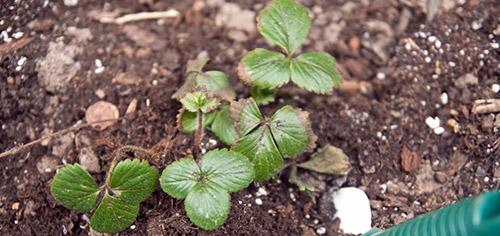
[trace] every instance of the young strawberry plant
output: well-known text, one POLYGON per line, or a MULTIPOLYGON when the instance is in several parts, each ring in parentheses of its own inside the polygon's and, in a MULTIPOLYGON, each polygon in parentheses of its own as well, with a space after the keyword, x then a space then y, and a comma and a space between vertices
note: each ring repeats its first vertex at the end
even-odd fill
POLYGON ((81 213, 91 212, 92 216, 90 222, 90 226, 95 230, 99 232, 110 233, 117 233, 129 227, 135 220, 139 212, 139 207, 141 202, 147 199, 156 188, 159 174, 157 168, 150 165, 146 160, 128 159, 115 163, 129 151, 136 152, 141 152, 142 154, 151 155, 149 152, 141 148, 130 146, 125 146, 117 151, 110 167, 104 184, 99 187, 93 177, 80 164, 70 164, 60 169, 54 178, 51 184, 51 193, 56 201, 67 208, 81 213))
POLYGON ((254 166, 255 172, 255 180, 264 180, 270 178, 282 169, 284 161, 283 157, 293 157, 303 152, 307 149, 314 149, 317 138, 311 128, 307 112, 301 110, 287 105, 278 110, 270 117, 264 117, 261 113, 254 99, 250 98, 231 103, 232 118, 235 122, 240 138, 234 146, 234 150, 248 157, 254 166))
POLYGON ((333 88, 341 83, 342 79, 335 66, 335 59, 327 53, 323 52, 308 52, 300 54, 296 53, 298 49, 308 36, 311 25, 311 20, 305 7, 293 0, 274 0, 264 9, 260 13, 257 19, 258 30, 265 39, 281 48, 283 52, 279 52, 260 48, 255 49, 244 56, 238 66, 238 76, 245 83, 253 86, 252 91, 252 95, 257 102, 264 104, 272 100, 274 90, 288 83, 290 80, 299 87, 312 92, 323 94, 331 92, 333 88), (267 94, 266 99, 262 100, 262 94, 267 94), (265 90, 260 93, 259 90, 265 90))
MULTIPOLYGON (((184 199, 185 210, 190 220, 196 225, 207 230, 214 230, 223 224, 227 218, 231 207, 230 194, 245 188, 254 180, 254 173, 252 165, 248 159, 240 153, 223 149, 212 150, 203 155, 201 153, 201 142, 203 134, 203 127, 208 123, 203 121, 219 104, 217 93, 210 94, 213 89, 206 86, 204 91, 186 92, 179 98, 184 110, 196 115, 196 129, 194 149, 194 156, 188 156, 180 159, 167 166, 160 177, 160 184, 164 192, 177 199, 184 199)), ((215 115, 211 130, 224 130, 231 126, 229 115, 228 106, 220 108, 215 115)), ((184 128, 186 123, 181 123, 184 128)), ((210 78, 202 78, 205 80, 210 78)))
POLYGON ((187 66, 185 83, 181 87, 172 97, 180 101, 183 105, 178 115, 178 124, 181 130, 190 133, 195 132, 197 128, 198 116, 201 116, 203 127, 209 127, 214 134, 226 144, 232 144, 235 140, 237 136, 236 130, 230 121, 229 110, 228 103, 234 99, 236 95, 230 84, 227 76, 224 72, 218 71, 211 71, 203 72, 202 69, 209 60, 205 58, 189 61, 187 66), (207 99, 207 104, 198 113, 189 102, 197 102, 189 96, 198 96, 198 99, 207 99))

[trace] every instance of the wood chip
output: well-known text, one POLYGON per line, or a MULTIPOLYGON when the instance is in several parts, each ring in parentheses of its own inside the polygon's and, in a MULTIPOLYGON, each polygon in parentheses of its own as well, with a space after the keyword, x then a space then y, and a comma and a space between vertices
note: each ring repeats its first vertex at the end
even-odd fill
POLYGON ((13 51, 22 48, 28 44, 34 39, 32 38, 24 37, 26 38, 22 38, 16 41, 0 45, 0 62, 3 61, 4 57, 11 53, 13 51))
POLYGON ((474 101, 474 103, 472 109, 472 113, 475 114, 483 114, 500 112, 500 99, 481 99, 474 101))
POLYGON ((414 173, 419 169, 421 160, 420 156, 415 152, 414 151, 410 151, 406 146, 403 146, 401 153, 401 163, 403 170, 409 173, 414 173))

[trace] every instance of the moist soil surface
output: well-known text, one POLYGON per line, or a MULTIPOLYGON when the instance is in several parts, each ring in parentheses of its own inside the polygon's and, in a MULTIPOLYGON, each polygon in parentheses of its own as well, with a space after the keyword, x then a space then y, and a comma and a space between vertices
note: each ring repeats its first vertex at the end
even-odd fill
MULTIPOLYGON (((491 87, 500 82, 499 29, 500 10, 496 1, 445 1, 432 21, 426 21, 425 1, 396 0, 386 1, 336 1, 304 0, 313 17, 313 29, 302 51, 324 50, 335 56, 346 83, 332 94, 323 96, 304 92, 290 85, 280 89, 277 101, 263 110, 269 113, 284 104, 292 104, 309 112, 319 148, 329 144, 339 147, 348 155, 352 169, 345 181, 335 177, 303 173, 314 179, 320 191, 312 194, 300 191, 288 181, 288 168, 272 180, 255 185, 232 195, 233 206, 226 224, 216 231, 204 231, 191 224, 185 214, 182 201, 174 200, 158 188, 150 198, 141 204, 140 213, 134 225, 119 235, 314 235, 326 229, 326 235, 341 235, 338 220, 333 220, 334 208, 329 197, 338 187, 355 186, 365 191, 370 199, 373 226, 387 228, 426 212, 488 190, 498 189, 500 182, 500 115, 493 113, 476 114, 472 109, 475 100, 500 97, 491 87), (424 122, 429 118, 440 118, 440 128, 432 129, 424 122), (260 197, 262 205, 256 204, 256 192, 263 187, 269 194, 260 197)), ((185 63, 203 53, 212 58, 207 67, 227 72, 240 97, 248 97, 249 89, 238 80, 235 69, 240 57, 255 47, 270 47, 250 23, 226 18, 224 10, 235 6, 256 13, 265 5, 265 1, 244 0, 231 2, 217 1, 130 0, 118 1, 81 1, 75 6, 67 6, 61 1, 3 1, 0 5, 0 29, 3 33, 0 49, 0 152, 31 141, 50 133, 84 122, 86 108, 102 99, 117 106, 122 117, 132 100, 137 99, 137 110, 103 131, 87 128, 71 132, 1 159, 0 198, 0 235, 96 235, 88 227, 89 215, 72 212, 56 203, 48 190, 54 171, 65 163, 75 163, 83 149, 93 151, 98 157, 98 168, 93 174, 99 181, 103 180, 113 150, 123 145, 135 145, 155 149, 160 154, 152 162, 160 168, 192 152, 192 136, 176 130, 176 115, 181 105, 170 98, 183 82, 185 63), (130 13, 176 9, 181 15, 175 18, 133 22, 121 25, 101 23, 97 19, 105 12, 130 13), (56 85, 44 82, 44 71, 39 65, 51 51, 57 53, 63 62, 55 60, 60 71, 49 71, 49 78, 71 75, 71 81, 60 80, 56 85), (51 48, 51 44, 65 46, 51 48)), ((308 160, 312 153, 304 153, 294 161, 308 160)), ((204 144, 214 137, 209 132, 204 139, 204 144)))

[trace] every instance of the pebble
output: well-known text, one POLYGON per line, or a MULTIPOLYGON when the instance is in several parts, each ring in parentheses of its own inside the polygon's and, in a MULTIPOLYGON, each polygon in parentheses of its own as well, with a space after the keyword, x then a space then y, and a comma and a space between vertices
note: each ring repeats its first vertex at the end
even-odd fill
POLYGON ((98 158, 94 152, 91 148, 82 148, 78 156, 80 164, 84 167, 87 171, 95 173, 99 172, 101 169, 98 158))
POLYGON ((448 102, 448 94, 445 92, 441 94, 440 99, 442 104, 446 105, 448 102))
POLYGON ((355 187, 347 187, 337 190, 339 191, 334 192, 332 196, 335 207, 337 211, 334 217, 340 219, 340 223, 339 227, 344 233, 351 234, 363 234, 371 229, 371 210, 369 200, 365 192, 355 187))
POLYGON ((425 57, 424 59, 426 63, 430 63, 431 62, 431 58, 429 57, 425 57))
POLYGON ((377 78, 377 79, 381 80, 385 80, 386 76, 385 73, 379 72, 378 72, 376 76, 377 78))
POLYGON ((435 134, 439 135, 443 133, 444 133, 445 129, 442 127, 438 127, 433 130, 435 134))
MULTIPOLYGON (((115 119, 119 118, 119 111, 117 107, 113 104, 108 102, 100 101, 95 103, 88 107, 85 114, 85 118, 88 123, 92 123, 97 121, 115 119)), ((99 130, 103 130, 108 127, 116 123, 116 121, 110 120, 112 121, 103 122, 92 125, 92 127, 99 130)))
POLYGON ((268 195, 268 193, 266 189, 262 187, 260 187, 256 193, 256 195, 257 197, 264 196, 268 195))
POLYGON ((316 232, 318 235, 322 235, 326 233, 326 228, 325 227, 321 227, 317 229, 316 232))
POLYGON ((95 68, 96 66, 95 71, 94 69, 95 74, 99 74, 105 71, 103 70, 105 69, 103 65, 101 60, 99 59, 95 59, 95 68))
POLYGON ((431 129, 435 129, 439 127, 440 125, 440 118, 438 117, 430 117, 430 116, 426 118, 425 122, 431 129))
POLYGON ((76 6, 78 4, 78 0, 64 0, 64 5, 69 6, 76 6))
POLYGON ((255 201, 256 204, 258 205, 262 205, 263 203, 263 202, 260 198, 256 198, 255 201))
POLYGON ((495 93, 498 93, 500 90, 500 85, 498 84, 494 84, 491 86, 491 90, 495 93))

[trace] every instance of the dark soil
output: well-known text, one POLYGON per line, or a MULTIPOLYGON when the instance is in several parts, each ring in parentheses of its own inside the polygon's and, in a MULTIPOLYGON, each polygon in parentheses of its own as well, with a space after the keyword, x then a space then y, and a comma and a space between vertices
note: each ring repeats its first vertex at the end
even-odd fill
MULTIPOLYGON (((353 168, 343 186, 355 186, 365 190, 371 202, 374 226, 390 227, 417 215, 491 189, 498 189, 500 182, 500 127, 495 127, 500 121, 499 114, 475 114, 470 111, 476 99, 500 98, 500 93, 492 92, 491 85, 500 82, 500 50, 492 45, 498 41, 500 9, 494 0, 472 1, 437 15, 431 23, 425 23, 425 13, 410 1, 375 1, 367 6, 357 1, 331 1, 307 0, 302 2, 313 11, 316 19, 323 17, 327 22, 315 22, 316 29, 302 50, 325 50, 335 56, 346 80, 367 87, 361 90, 343 87, 329 97, 300 92, 291 85, 280 90, 279 101, 272 108, 291 103, 310 112, 314 130, 318 136, 318 148, 330 143, 343 149, 349 157, 353 168), (440 117, 444 133, 437 135, 425 123, 426 117, 440 117), (329 42, 328 25, 346 24, 335 42, 329 42), (381 54, 374 51, 371 45, 382 40, 388 41, 381 54), (464 86, 460 85, 467 72, 478 79, 464 86), (455 131, 447 122, 453 120, 460 126, 455 131), (442 93, 449 95, 447 103, 440 102, 442 93), (440 47, 428 36, 435 36, 441 43, 440 47), (389 26, 389 33, 381 26, 380 22, 389 26), (402 159, 413 158, 403 166, 402 159), (407 27, 402 19, 410 20, 407 27)), ((139 100, 136 113, 102 132, 86 129, 74 133, 75 137, 61 156, 54 156, 54 150, 59 144, 56 140, 1 159, 0 198, 0 235, 89 235, 88 216, 70 211, 57 204, 50 194, 49 185, 54 172, 46 173, 37 169, 43 156, 53 157, 57 164, 78 162, 78 154, 84 145, 90 145, 99 157, 103 171, 109 164, 108 154, 121 145, 136 145, 154 149, 161 153, 155 164, 161 169, 167 164, 191 152, 192 137, 176 130, 175 118, 180 105, 169 98, 182 82, 185 62, 205 50, 212 59, 207 68, 222 70, 229 74, 240 95, 247 96, 250 90, 236 79, 235 66, 246 52, 256 47, 269 47, 258 33, 247 34, 248 38, 241 41, 229 37, 230 29, 214 24, 219 7, 206 6, 199 10, 193 8, 193 1, 124 0, 120 1, 79 1, 78 7, 67 7, 60 1, 50 1, 46 7, 42 1, 3 1, 0 5, 0 31, 20 32, 33 40, 19 49, 5 50, 0 43, 0 152, 41 137, 48 132, 61 130, 84 120, 86 107, 101 99, 95 94, 98 89, 105 91, 104 100, 115 104, 123 115, 133 98, 139 100), (48 92, 42 85, 36 70, 36 59, 46 56, 49 43, 61 38, 66 45, 76 38, 66 33, 69 26, 90 29, 93 38, 80 45, 84 51, 75 58, 82 66, 65 91, 48 92), (141 21, 124 25, 102 24, 89 17, 89 12, 104 8, 127 13, 175 8, 181 13, 181 18, 159 24, 155 21, 141 21), (154 43, 135 42, 126 25, 134 25, 149 32, 154 43), (134 79, 129 83, 112 81, 121 72, 134 79), (100 59, 105 67, 104 73, 96 74, 95 59, 100 59), (17 71, 18 61, 24 56, 28 61, 17 71)), ((328 186, 313 198, 287 182, 288 169, 277 178, 261 184, 270 194, 262 197, 263 205, 255 205, 255 193, 260 186, 254 186, 233 195, 233 207, 225 225, 214 232, 202 231, 192 225, 185 215, 182 201, 174 200, 159 189, 142 206, 134 226, 119 235, 314 235, 317 228, 326 227, 328 235, 338 235, 338 222, 331 220, 332 208, 326 199, 335 184, 332 177, 320 177, 328 186)), ((266 1, 243 0, 235 2, 243 8, 258 11, 266 1)), ((105 174, 102 170, 94 175, 102 180, 105 174)), ((307 159, 311 153, 304 153, 298 160, 307 159)))

